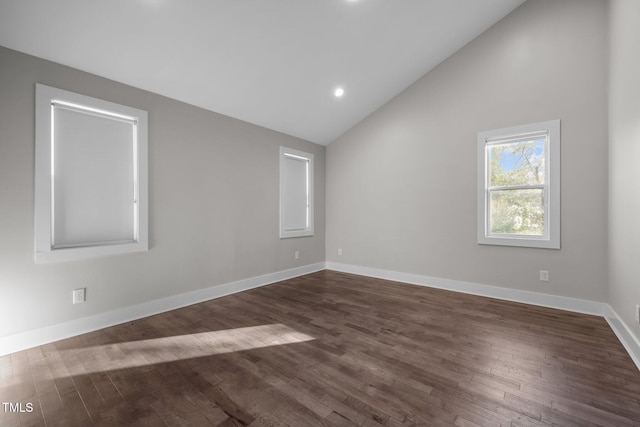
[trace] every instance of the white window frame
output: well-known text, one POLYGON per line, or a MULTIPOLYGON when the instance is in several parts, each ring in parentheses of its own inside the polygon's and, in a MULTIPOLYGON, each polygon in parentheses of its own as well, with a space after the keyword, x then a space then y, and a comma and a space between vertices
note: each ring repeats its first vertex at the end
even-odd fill
POLYGON ((148 140, 148 119, 145 111, 36 83, 35 117, 36 119, 35 156, 35 263, 71 261, 103 256, 144 251, 148 251, 148 140), (57 108, 65 108, 81 114, 92 114, 102 119, 127 121, 132 123, 132 148, 131 152, 133 163, 132 179, 134 199, 131 203, 134 230, 132 239, 124 241, 86 242, 70 245, 55 245, 54 236, 55 225, 54 208, 55 200, 54 187, 55 173, 53 163, 54 143, 54 115, 57 108))
POLYGON ((280 239, 314 235, 314 155, 310 153, 305 152, 285 147, 280 147, 280 239), (306 226, 303 228, 292 228, 285 223, 286 216, 285 212, 287 204, 287 188, 285 164, 286 160, 298 160, 306 163, 306 226))
POLYGON ((538 248, 560 249, 560 119, 499 129, 477 132, 477 240, 479 244, 514 246, 538 248), (489 183, 490 173, 488 148, 493 144, 523 139, 533 135, 539 135, 542 133, 546 134, 545 153, 545 176, 544 185, 536 186, 543 189, 545 225, 545 232, 543 236, 507 234, 495 234, 490 232, 490 192, 489 183))

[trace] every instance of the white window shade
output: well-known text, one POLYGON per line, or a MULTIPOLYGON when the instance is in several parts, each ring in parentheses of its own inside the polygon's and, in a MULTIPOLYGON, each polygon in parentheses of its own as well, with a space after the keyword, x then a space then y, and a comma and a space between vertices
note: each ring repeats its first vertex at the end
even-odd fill
POLYGON ((135 242, 136 238, 135 221, 135 197, 134 142, 132 136, 136 131, 136 122, 69 109, 64 106, 53 104, 53 183, 52 194, 54 223, 53 248, 111 243, 135 242))
POLYGON ((42 85, 36 86, 36 262, 66 261, 104 255, 147 250, 147 114, 143 111, 42 85))
POLYGON ((308 236, 313 235, 313 155, 296 150, 281 147, 280 154, 280 238, 308 236))
POLYGON ((284 173, 284 216, 283 221, 285 225, 285 230, 290 231, 297 231, 306 229, 308 225, 307 211, 308 205, 307 176, 308 160, 295 157, 285 156, 283 163, 284 173))

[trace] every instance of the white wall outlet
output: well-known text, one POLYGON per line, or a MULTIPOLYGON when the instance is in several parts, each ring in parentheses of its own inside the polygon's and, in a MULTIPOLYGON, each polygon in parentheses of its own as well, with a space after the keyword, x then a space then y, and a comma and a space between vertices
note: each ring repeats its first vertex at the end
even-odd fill
POLYGON ((343 255, 343 251, 340 247, 337 251, 338 255, 341 256, 343 255))
POLYGON ((294 256, 297 261, 300 257, 300 253, 299 251, 295 251, 294 256))
POLYGON ((640 305, 636 305, 635 315, 636 321, 636 322, 640 323, 640 305))
POLYGON ((73 290, 73 304, 81 303, 86 301, 86 288, 81 288, 73 290))
POLYGON ((545 270, 540 270, 539 273, 539 277, 540 281, 548 282, 549 280, 549 271, 545 270))

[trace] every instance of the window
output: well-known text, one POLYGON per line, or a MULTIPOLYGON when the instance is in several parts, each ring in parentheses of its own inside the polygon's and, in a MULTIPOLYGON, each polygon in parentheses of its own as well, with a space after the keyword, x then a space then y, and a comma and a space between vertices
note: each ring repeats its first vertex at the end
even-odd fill
POLYGON ((544 122, 489 131, 478 132, 478 199, 477 203, 478 231, 478 244, 488 244, 560 249, 560 120, 544 122))
POLYGON ((307 153, 284 147, 280 147, 280 238, 310 236, 314 235, 313 202, 313 154, 307 153))
POLYGON ((148 250, 147 225, 147 112, 38 84, 36 88, 36 184, 35 238, 36 262, 68 261, 91 257, 121 253, 144 251, 148 250))

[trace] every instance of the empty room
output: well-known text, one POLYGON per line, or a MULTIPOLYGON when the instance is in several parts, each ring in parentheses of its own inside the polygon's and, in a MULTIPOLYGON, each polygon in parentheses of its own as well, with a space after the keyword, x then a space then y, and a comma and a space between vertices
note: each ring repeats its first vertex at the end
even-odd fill
POLYGON ((494 426, 640 426, 640 59, 640 2, 633 0, 0 0, 0 426, 494 426))

